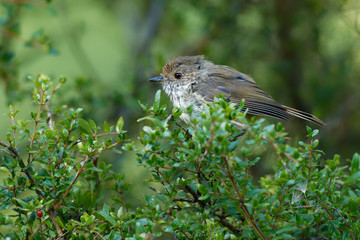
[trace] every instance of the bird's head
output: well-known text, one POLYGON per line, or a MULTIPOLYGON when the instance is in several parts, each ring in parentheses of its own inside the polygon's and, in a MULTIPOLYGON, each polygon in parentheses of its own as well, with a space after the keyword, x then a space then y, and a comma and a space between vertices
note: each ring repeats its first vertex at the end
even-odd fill
POLYGON ((150 82, 160 82, 163 84, 186 84, 194 81, 199 80, 207 65, 212 64, 211 62, 204 59, 204 56, 200 55, 198 56, 183 56, 172 59, 167 62, 162 69, 162 72, 160 76, 149 79, 150 82))

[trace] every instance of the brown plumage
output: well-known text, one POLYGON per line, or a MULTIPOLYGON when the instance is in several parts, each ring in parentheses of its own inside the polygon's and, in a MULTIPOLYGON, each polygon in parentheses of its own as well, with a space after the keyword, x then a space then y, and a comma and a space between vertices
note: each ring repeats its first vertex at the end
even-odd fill
MULTIPOLYGON (((148 80, 152 82, 161 82, 164 90, 169 96, 174 105, 178 107, 186 108, 193 104, 195 111, 202 111, 202 106, 208 102, 210 102, 221 94, 229 101, 235 103, 239 103, 245 99, 244 112, 247 108, 249 114, 265 117, 272 117, 280 119, 287 120, 294 116, 312 122, 321 126, 326 124, 316 117, 308 113, 279 104, 268 94, 259 87, 251 77, 236 70, 230 67, 221 65, 216 65, 200 56, 183 56, 169 60, 164 66, 162 70, 161 76, 154 78, 148 80)), ((189 116, 184 113, 181 117, 184 121, 189 122, 189 116)))

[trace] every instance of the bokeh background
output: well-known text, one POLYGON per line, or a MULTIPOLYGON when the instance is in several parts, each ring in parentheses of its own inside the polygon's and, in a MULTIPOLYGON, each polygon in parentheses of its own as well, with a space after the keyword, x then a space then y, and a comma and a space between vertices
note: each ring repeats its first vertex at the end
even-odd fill
MULTIPOLYGON (((83 118, 95 120, 99 125, 104 121, 114 123, 120 116, 124 117, 129 136, 135 140, 142 126, 135 120, 144 115, 138 103, 152 104, 154 93, 161 86, 148 83, 147 79, 159 75, 162 65, 170 58, 182 55, 204 55, 214 63, 228 65, 253 77, 262 88, 283 104, 313 113, 327 123, 320 133, 321 148, 329 159, 337 152, 344 162, 360 149, 360 2, 356 0, 329 1, 325 0, 211 0, 207 1, 143 0, 55 0, 51 1, 33 0, 2 0, 0 7, 0 138, 4 140, 9 127, 8 106, 12 103, 20 112, 17 118, 29 118, 29 109, 36 109, 31 101, 32 81, 30 76, 44 73, 56 78, 66 76, 69 80, 60 91, 55 101, 69 106, 85 108, 83 118)), ((133 167, 136 163, 134 156, 114 155, 109 159, 119 171, 124 171, 134 184, 142 185, 143 170, 133 167)), ((295 142, 306 135, 305 122, 295 120, 284 124, 295 142)), ((271 165, 263 162, 259 167, 262 172, 271 171, 271 165)), ((168 99, 164 96, 164 101, 172 109, 168 99)))

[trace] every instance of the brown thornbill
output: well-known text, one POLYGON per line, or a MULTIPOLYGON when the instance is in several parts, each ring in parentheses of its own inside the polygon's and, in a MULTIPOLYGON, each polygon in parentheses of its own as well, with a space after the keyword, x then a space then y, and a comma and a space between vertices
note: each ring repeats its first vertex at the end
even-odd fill
MULTIPOLYGON (((222 65, 216 65, 209 61, 204 59, 204 56, 182 56, 170 60, 165 64, 162 70, 161 76, 149 79, 150 82, 160 82, 164 90, 170 98, 174 106, 185 109, 193 104, 194 111, 198 112, 202 111, 202 106, 222 94, 226 100, 236 103, 240 103, 243 99, 245 100, 244 111, 248 108, 248 114, 266 117, 272 117, 280 119, 287 120, 294 116, 314 123, 321 126, 326 124, 316 117, 308 113, 289 107, 280 104, 258 86, 252 78, 230 67, 222 65)), ((189 116, 184 113, 180 116, 185 122, 189 122, 189 116)))

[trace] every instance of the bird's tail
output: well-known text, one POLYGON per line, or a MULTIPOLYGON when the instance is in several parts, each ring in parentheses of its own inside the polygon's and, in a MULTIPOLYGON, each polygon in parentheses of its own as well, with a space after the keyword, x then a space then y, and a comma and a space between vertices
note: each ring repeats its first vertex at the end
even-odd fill
POLYGON ((302 119, 312 122, 320 126, 324 126, 326 125, 323 121, 316 117, 308 113, 292 108, 285 106, 283 106, 284 110, 289 114, 302 119))

